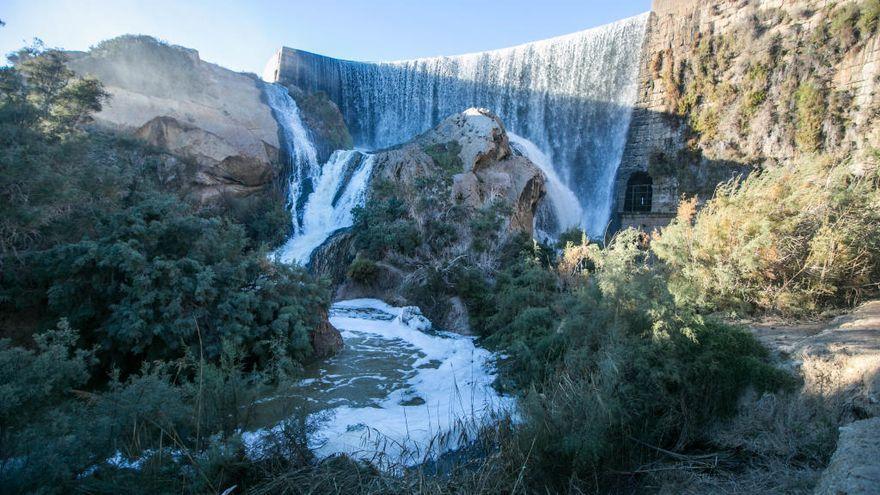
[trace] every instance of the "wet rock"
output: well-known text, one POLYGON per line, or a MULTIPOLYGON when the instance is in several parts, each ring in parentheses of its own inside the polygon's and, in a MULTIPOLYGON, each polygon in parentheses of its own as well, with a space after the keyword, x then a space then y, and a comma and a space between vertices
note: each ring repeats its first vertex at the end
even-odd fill
POLYGON ((441 322, 442 329, 465 335, 468 335, 472 333, 469 321, 469 313, 463 301, 459 296, 449 298, 449 309, 441 322))
POLYGON ((421 397, 417 396, 410 398, 400 402, 400 405, 408 407, 411 406, 420 406, 425 404, 427 402, 421 397))
POLYGON ((430 330, 432 326, 431 322, 423 315, 418 307, 412 306, 408 306, 402 308, 398 318, 401 323, 412 329, 422 331, 430 330))
POLYGON ((326 93, 320 91, 312 93, 307 92, 293 85, 286 85, 290 94, 296 102, 305 125, 310 131, 313 138, 319 162, 323 163, 327 161, 333 152, 337 150, 353 149, 353 140, 339 108, 329 97, 326 93))
POLYGON ((329 321, 325 314, 323 320, 313 332, 310 337, 315 357, 320 359, 332 356, 339 352, 343 346, 343 340, 340 333, 329 321))

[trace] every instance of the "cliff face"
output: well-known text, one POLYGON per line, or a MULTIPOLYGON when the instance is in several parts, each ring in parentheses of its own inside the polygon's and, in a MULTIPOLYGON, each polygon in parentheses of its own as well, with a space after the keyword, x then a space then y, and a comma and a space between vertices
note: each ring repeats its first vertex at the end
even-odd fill
POLYGON ((872 121, 878 110, 877 85, 880 72, 880 37, 877 33, 877 2, 813 0, 718 0, 707 2, 691 0, 655 0, 641 56, 639 93, 616 182, 615 207, 617 226, 653 227, 665 224, 673 214, 680 195, 709 197, 718 183, 761 167, 766 167, 810 153, 828 153, 839 156, 862 152, 879 142, 872 121), (650 208, 633 208, 633 198, 641 199, 637 184, 651 182, 650 208))
POLYGON ((69 52, 69 67, 79 74, 97 77, 112 96, 95 118, 99 125, 126 132, 134 132, 151 144, 173 153, 196 165, 195 169, 180 169, 184 184, 199 201, 210 201, 223 194, 246 195, 259 191, 276 177, 279 145, 277 123, 263 97, 260 81, 253 75, 239 73, 202 61, 195 50, 168 45, 146 36, 125 36, 103 42, 88 52, 69 52))

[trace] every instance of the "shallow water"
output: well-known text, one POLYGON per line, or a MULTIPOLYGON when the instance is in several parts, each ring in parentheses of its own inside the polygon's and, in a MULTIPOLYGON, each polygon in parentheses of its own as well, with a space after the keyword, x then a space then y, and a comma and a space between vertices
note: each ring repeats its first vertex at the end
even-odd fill
MULTIPOLYGON (((342 334, 345 346, 339 354, 306 370, 302 381, 259 403, 258 418, 268 428, 303 407, 318 427, 310 439, 310 446, 321 456, 343 453, 394 464, 415 464, 456 448, 472 436, 476 428, 494 414, 512 410, 514 399, 498 394, 492 387, 494 372, 491 366, 492 353, 475 345, 474 338, 433 329, 430 322, 413 307, 396 308, 374 299, 361 299, 335 303, 331 308, 330 321, 342 334)), ((267 429, 246 434, 246 442, 254 444, 267 429)))

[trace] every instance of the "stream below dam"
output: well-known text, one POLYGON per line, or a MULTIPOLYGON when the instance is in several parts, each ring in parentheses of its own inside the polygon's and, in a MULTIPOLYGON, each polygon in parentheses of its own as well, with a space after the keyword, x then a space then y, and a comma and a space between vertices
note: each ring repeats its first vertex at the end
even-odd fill
POLYGON ((330 321, 343 334, 344 346, 339 354, 306 368, 302 380, 260 401, 257 406, 257 421, 265 427, 247 433, 244 440, 248 445, 258 446, 261 438, 284 425, 284 421, 296 413, 310 425, 309 446, 321 457, 342 453, 390 465, 411 465, 435 458, 445 452, 459 448, 473 438, 478 428, 489 420, 514 412, 514 398, 499 394, 494 388, 493 353, 476 345, 473 337, 438 330, 414 307, 394 307, 375 299, 339 301, 331 306, 330 321))

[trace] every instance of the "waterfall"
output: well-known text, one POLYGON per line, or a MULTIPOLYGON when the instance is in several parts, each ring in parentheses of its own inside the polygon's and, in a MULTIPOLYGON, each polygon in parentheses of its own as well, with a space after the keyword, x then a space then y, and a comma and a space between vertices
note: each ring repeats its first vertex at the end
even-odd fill
POLYGON ((283 138, 282 147, 288 158, 290 170, 288 189, 288 200, 292 215, 292 236, 274 255, 276 260, 285 263, 307 264, 312 252, 337 230, 351 226, 353 222, 352 209, 364 203, 374 161, 371 155, 352 150, 340 150, 333 153, 326 164, 322 166, 318 163, 316 150, 308 129, 304 125, 296 103, 283 86, 268 83, 265 88, 268 102, 279 124, 283 138))
POLYGON ((312 252, 318 247, 333 233, 340 229, 353 225, 352 208, 364 205, 368 185, 373 166, 373 156, 352 150, 335 151, 322 169, 313 192, 309 196, 304 206, 301 232, 293 235, 278 253, 278 260, 285 263, 298 263, 304 266, 308 263, 312 252))
POLYGON ((499 50, 448 57, 438 57, 386 63, 368 63, 339 60, 289 49, 282 50, 276 58, 277 68, 266 72, 311 91, 324 90, 340 107, 358 146, 370 149, 383 148, 403 142, 428 129, 446 117, 472 107, 485 107, 498 114, 509 130, 533 143, 548 156, 561 183, 575 194, 581 207, 580 224, 594 237, 602 236, 610 214, 614 180, 624 147, 632 109, 637 95, 639 61, 648 18, 646 14, 604 26, 564 36, 499 50))
POLYGON ((265 93, 269 105, 272 109, 282 133, 282 151, 287 153, 290 170, 288 188, 288 201, 291 208, 294 236, 302 232, 302 221, 301 212, 304 200, 312 187, 314 179, 319 175, 321 169, 317 157, 317 151, 307 129, 302 120, 297 105, 284 86, 268 83, 265 87, 265 93))
POLYGON ((561 179, 558 175, 549 156, 538 148, 534 143, 512 132, 507 132, 512 149, 526 157, 542 171, 546 177, 545 186, 547 193, 546 203, 542 203, 542 206, 549 205, 550 209, 549 215, 539 211, 539 217, 550 217, 547 221, 541 222, 537 225, 536 232, 542 237, 546 239, 573 227, 580 227, 583 216, 583 211, 576 195, 561 179))

